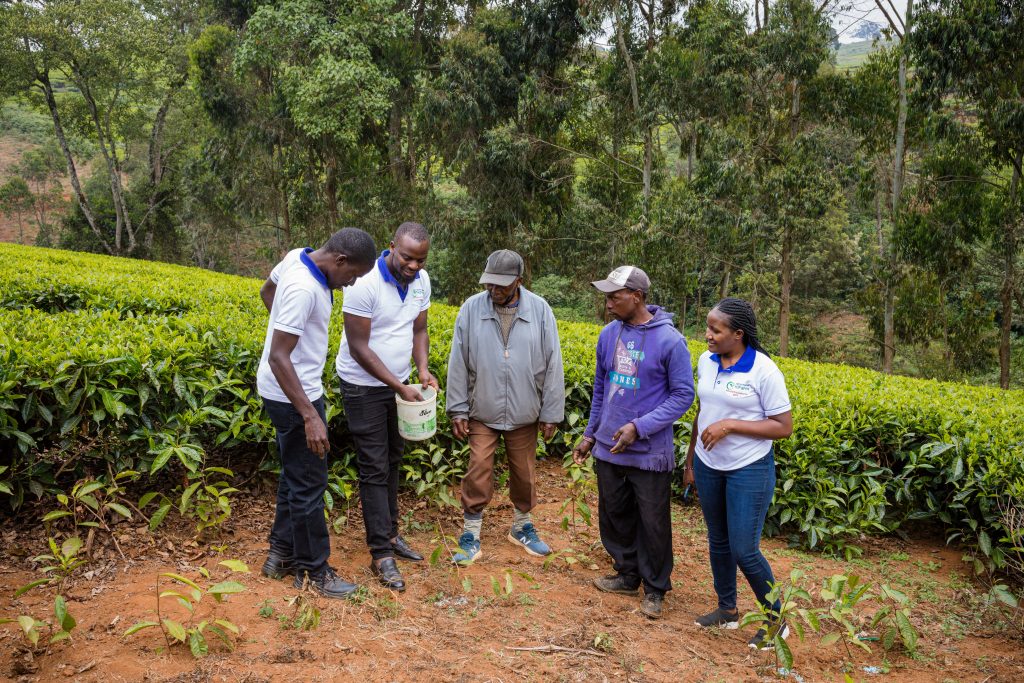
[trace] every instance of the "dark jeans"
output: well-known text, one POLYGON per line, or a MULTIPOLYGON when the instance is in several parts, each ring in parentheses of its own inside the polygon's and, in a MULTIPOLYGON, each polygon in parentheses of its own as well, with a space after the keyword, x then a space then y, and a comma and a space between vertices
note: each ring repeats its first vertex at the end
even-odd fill
MULTIPOLYGON (((275 428, 281 467, 274 522, 270 536, 270 547, 286 558, 291 558, 299 575, 303 570, 314 576, 324 572, 330 553, 329 537, 325 519, 323 496, 328 480, 327 459, 317 455, 307 448, 304 420, 291 403, 264 399, 266 410, 275 428)), ((323 397, 312 403, 326 424, 323 397)))
POLYGON ((646 594, 663 594, 672 589, 670 578, 673 566, 670 502, 672 472, 656 472, 608 463, 594 458, 594 468, 597 475, 599 499, 599 526, 602 543, 613 560, 615 571, 633 585, 642 583, 646 594))
POLYGON ((398 535, 398 486, 404 443, 398 431, 397 408, 394 391, 388 387, 359 386, 340 380, 343 403, 350 431, 356 448, 360 495, 367 541, 373 560, 393 556, 390 540, 398 535))
POLYGON ((743 573, 761 605, 779 610, 779 602, 769 606, 766 597, 774 580, 771 567, 760 551, 759 544, 768 507, 773 495, 776 479, 773 449, 762 458, 740 469, 729 471, 715 470, 702 463, 699 457, 694 457, 694 476, 704 517, 708 530, 710 561, 719 608, 732 611, 737 605, 737 566, 743 573))

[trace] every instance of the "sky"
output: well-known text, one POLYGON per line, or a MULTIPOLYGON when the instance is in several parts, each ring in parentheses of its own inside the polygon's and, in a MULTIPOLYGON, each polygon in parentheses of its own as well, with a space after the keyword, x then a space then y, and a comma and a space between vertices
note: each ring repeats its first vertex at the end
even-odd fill
MULTIPOLYGON (((851 37, 858 25, 863 21, 873 21, 886 28, 887 20, 877 6, 875 0, 829 0, 829 12, 832 19, 832 23, 839 37, 840 42, 853 42, 860 39, 851 37)), ((613 48, 611 19, 607 19, 602 27, 603 35, 596 39, 595 43, 606 49, 613 48)), ((905 18, 906 6, 906 0, 881 0, 889 12, 891 17, 890 3, 896 10, 901 19, 905 18)), ((749 8, 753 7, 753 0, 744 0, 749 8)), ((753 25, 752 15, 748 15, 751 26, 753 25)))
MULTIPOLYGON (((886 18, 877 7, 875 0, 832 0, 830 4, 833 26, 839 35, 840 42, 850 42, 854 39, 851 35, 863 20, 873 21, 885 27, 887 23, 886 18)), ((906 0, 892 0, 891 5, 895 7, 901 19, 905 17, 906 7, 906 0)), ((894 13, 889 8, 889 0, 882 0, 891 17, 894 13)))

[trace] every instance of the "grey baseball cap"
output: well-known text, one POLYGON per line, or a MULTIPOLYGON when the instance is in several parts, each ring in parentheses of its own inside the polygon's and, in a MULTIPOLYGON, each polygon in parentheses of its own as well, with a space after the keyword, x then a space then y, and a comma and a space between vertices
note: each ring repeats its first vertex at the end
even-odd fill
POLYGON ((502 249, 491 253, 487 260, 484 271, 479 281, 480 284, 491 284, 503 287, 510 285, 519 277, 523 276, 524 264, 522 257, 517 252, 502 249))
POLYGON ((647 294, 651 284, 648 275, 642 270, 634 266, 620 266, 611 272, 606 279, 592 282, 592 285, 600 291, 607 294, 623 289, 638 290, 647 294))

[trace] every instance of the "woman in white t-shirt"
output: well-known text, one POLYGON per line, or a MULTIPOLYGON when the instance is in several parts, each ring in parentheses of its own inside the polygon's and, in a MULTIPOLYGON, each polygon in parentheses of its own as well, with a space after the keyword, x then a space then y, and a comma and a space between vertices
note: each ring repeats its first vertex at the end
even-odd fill
MULTIPOLYGON (((695 620, 696 626, 737 628, 739 624, 737 605, 736 571, 739 566, 761 605, 777 614, 780 606, 766 600, 775 576, 758 546, 776 481, 772 442, 789 437, 792 432, 791 406, 782 373, 758 342, 755 314, 749 302, 728 297, 719 302, 707 316, 706 340, 709 348, 698 360, 697 379, 698 413, 694 421, 684 474, 684 483, 696 486, 708 532, 710 560, 719 607, 695 620)), ((786 638, 788 625, 776 618, 749 641, 751 648, 772 649, 775 636, 786 638)))

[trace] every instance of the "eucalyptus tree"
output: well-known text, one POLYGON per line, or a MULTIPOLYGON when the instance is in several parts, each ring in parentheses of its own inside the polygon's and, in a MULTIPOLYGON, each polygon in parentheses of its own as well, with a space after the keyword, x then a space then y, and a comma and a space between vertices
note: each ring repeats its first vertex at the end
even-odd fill
POLYGON ((981 183, 989 189, 993 201, 991 242, 999 256, 1002 273, 999 301, 1000 339, 999 343, 1000 387, 1009 388, 1011 335, 1016 302, 1022 301, 1021 253, 1024 242, 1024 202, 1021 178, 1024 171, 1024 7, 1016 0, 922 0, 919 4, 914 31, 909 34, 909 45, 917 67, 916 73, 935 110, 949 109, 957 116, 974 118, 983 144, 984 157, 991 160, 982 171, 961 177, 939 176, 935 181, 981 183))
POLYGON ((425 86, 421 126, 431 133, 431 146, 440 158, 442 175, 456 179, 456 187, 435 188, 435 197, 447 199, 448 211, 438 227, 446 243, 459 246, 448 253, 453 271, 463 274, 452 293, 462 293, 471 286, 470 275, 478 269, 479 254, 498 247, 518 248, 526 257, 529 273, 551 250, 557 232, 572 204, 576 154, 568 146, 565 123, 582 105, 576 78, 580 75, 577 63, 584 28, 573 0, 542 0, 538 2, 499 4, 478 8, 444 45, 436 73, 425 86))
POLYGON ((747 124, 750 148, 760 161, 762 218, 766 230, 773 234, 778 244, 779 272, 779 354, 788 355, 794 269, 794 247, 828 212, 830 201, 837 196, 834 177, 829 174, 825 160, 814 156, 822 150, 816 141, 801 139, 810 124, 800 106, 806 89, 815 87, 820 67, 830 59, 831 32, 827 17, 809 0, 779 0, 768 15, 766 24, 755 34, 757 55, 755 81, 751 90, 751 112, 747 124))
POLYGON ((199 13, 188 2, 124 0, 17 0, 0 5, 0 74, 10 94, 26 95, 50 116, 80 212, 101 248, 112 254, 130 254, 152 239, 155 222, 148 220, 160 201, 152 198, 147 211, 132 209, 128 196, 125 164, 136 141, 149 138, 149 162, 154 186, 160 183, 167 155, 162 146, 162 130, 170 105, 185 79, 184 47, 199 13), (99 154, 114 215, 114 226, 102 225, 84 188, 69 138, 74 134, 94 142, 99 154), (59 82, 72 87, 57 88, 59 82))

